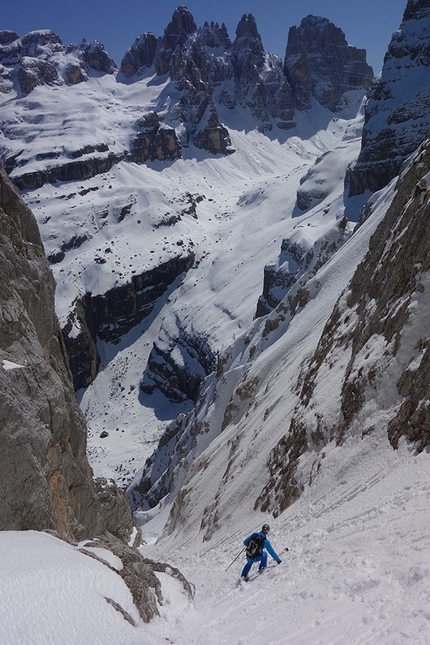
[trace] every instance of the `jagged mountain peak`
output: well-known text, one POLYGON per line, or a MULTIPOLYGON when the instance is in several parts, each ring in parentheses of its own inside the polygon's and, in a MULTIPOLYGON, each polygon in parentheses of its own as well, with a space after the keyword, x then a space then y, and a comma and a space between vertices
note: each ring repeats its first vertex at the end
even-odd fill
POLYGON ((11 30, 0 30, 0 45, 2 46, 7 45, 16 40, 20 37, 15 32, 11 30))
POLYGON ((243 15, 238 24, 236 30, 236 38, 241 38, 246 37, 256 39, 261 41, 261 37, 258 30, 256 20, 252 13, 243 15))
POLYGON ((304 36, 311 46, 316 47, 322 42, 328 44, 337 44, 345 47, 347 43, 343 30, 337 26, 325 17, 310 14, 303 18, 299 27, 291 27, 289 34, 289 43, 304 36))
POLYGON ((209 24, 206 20, 200 31, 202 42, 208 47, 214 48, 218 47, 222 47, 226 50, 230 49, 232 43, 226 26, 224 22, 220 26, 218 22, 212 22, 209 24))
POLYGON ((306 110, 310 108, 312 97, 316 98, 321 104, 333 111, 342 110, 346 105, 345 93, 352 89, 368 89, 373 79, 373 70, 366 62, 366 53, 364 49, 358 49, 348 44, 343 31, 326 18, 309 15, 302 20, 300 27, 292 26, 289 31, 284 64, 286 74, 295 96, 295 104, 299 110, 306 110))
POLYGON ((177 45, 183 45, 189 35, 193 33, 197 30, 197 26, 192 15, 186 6, 182 5, 174 10, 171 21, 166 28, 164 34, 170 46, 173 48, 177 45))
POLYGON ((408 0, 406 8, 403 17, 403 21, 414 19, 419 19, 423 16, 423 12, 425 13, 429 6, 428 0, 408 0))

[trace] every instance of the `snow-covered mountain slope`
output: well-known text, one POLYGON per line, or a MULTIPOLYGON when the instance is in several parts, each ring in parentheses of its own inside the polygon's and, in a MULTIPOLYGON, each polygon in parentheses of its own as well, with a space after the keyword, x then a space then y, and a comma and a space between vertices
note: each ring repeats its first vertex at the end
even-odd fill
POLYGON ((399 179, 374 196, 367 207, 369 217, 355 233, 307 283, 296 301, 293 289, 269 316, 254 323, 224 356, 216 379, 208 380, 192 416, 184 423, 172 426, 160 443, 160 448, 129 492, 134 505, 162 503, 169 490, 178 490, 165 531, 177 537, 191 535, 196 542, 210 540, 232 522, 239 506, 251 516, 258 511, 278 517, 310 486, 317 486, 338 446, 364 444, 377 432, 380 455, 397 446, 404 435, 418 452, 429 446, 427 415, 428 403, 428 382, 426 375, 428 340, 428 251, 427 222, 429 205, 428 178, 429 141, 424 142, 399 179))
POLYGON ((241 19, 233 43, 223 27, 210 23, 198 29, 186 7, 178 7, 161 38, 145 33, 128 51, 118 71, 100 43, 64 46, 51 31, 32 32, 21 39, 12 32, 0 32, 2 75, 0 153, 7 169, 36 215, 57 282, 57 310, 63 329, 75 385, 90 429, 89 455, 96 473, 115 477, 121 483, 128 483, 156 445, 166 422, 191 409, 201 382, 215 368, 218 355, 250 324, 256 312, 270 311, 299 278, 302 286, 349 237, 360 209, 362 198, 343 204, 343 177, 346 166, 357 157, 361 124, 359 107, 372 76, 364 51, 349 47, 341 31, 325 19, 310 17, 294 40, 295 55, 283 68, 280 59, 264 52, 254 17, 250 13, 241 19), (305 112, 296 111, 296 98, 287 78, 296 63, 310 76, 305 112), (308 70, 305 45, 315 31, 317 35, 308 70), (315 94, 323 87, 336 98, 329 111, 325 93, 315 94), (334 50, 337 58, 336 74, 330 73, 334 50), (327 56, 323 81, 317 78, 327 56))
MULTIPOLYGON (((361 116, 355 121, 352 107, 342 117, 314 104, 313 111, 298 115, 298 127, 287 136, 271 139, 253 129, 253 120, 241 109, 225 110, 235 154, 216 158, 190 146, 184 158, 171 163, 153 162, 143 165, 121 161, 104 173, 80 181, 47 183, 23 194, 38 219, 48 257, 54 261, 53 268, 57 284, 57 312, 64 327, 74 302, 89 292, 94 296, 101 295, 178 258, 195 257, 193 268, 172 282, 149 316, 114 344, 98 341, 101 363, 97 380, 79 395, 89 428, 89 455, 96 473, 115 477, 125 484, 151 453, 162 431, 164 422, 190 407, 190 401, 170 405, 162 394, 145 395, 138 389, 154 344, 170 351, 184 331, 192 337, 204 336, 215 355, 252 321, 261 292, 265 264, 278 262, 282 240, 292 236, 306 254, 321 237, 333 235, 344 214, 342 170, 358 153, 361 116), (296 207, 296 189, 317 158, 335 148, 336 167, 320 162, 313 177, 330 187, 326 198, 305 214, 296 207)), ((25 172, 36 173, 46 166, 48 150, 58 152, 57 164, 72 151, 88 151, 76 160, 123 155, 137 115, 147 110, 164 89, 149 77, 130 85, 118 84, 110 74, 74 86, 36 87, 29 96, 7 97, 2 108, 2 119, 15 134, 7 139, 17 147, 31 140, 25 172), (105 143, 111 152, 97 152, 105 143)), ((79 322, 75 321, 68 335, 79 334, 79 322)), ((341 234, 346 240, 352 229, 351 223, 341 234)), ((351 216, 356 219, 359 209, 354 207, 351 216)), ((21 170, 12 171, 12 178, 21 170)))

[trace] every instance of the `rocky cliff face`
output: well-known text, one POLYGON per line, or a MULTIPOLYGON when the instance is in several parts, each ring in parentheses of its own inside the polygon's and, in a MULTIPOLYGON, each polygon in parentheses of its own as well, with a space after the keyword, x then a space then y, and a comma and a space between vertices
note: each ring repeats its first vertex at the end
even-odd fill
POLYGON ((288 431, 273 450, 269 460, 270 478, 256 503, 256 507, 278 513, 283 511, 299 494, 311 477, 310 466, 304 455, 314 450, 319 453, 330 442, 341 444, 351 435, 366 437, 376 431, 372 421, 372 411, 383 409, 386 415, 389 441, 395 449, 401 437, 407 437, 420 452, 430 444, 430 435, 427 403, 430 392, 428 365, 428 290, 430 286, 430 267, 428 255, 430 240, 427 223, 430 210, 430 194, 429 185, 430 141, 428 138, 418 151, 411 165, 399 179, 395 197, 385 217, 371 239, 369 251, 363 262, 359 265, 348 289, 341 297, 326 325, 315 354, 303 368, 301 380, 297 384, 299 401, 288 431), (331 417, 324 414, 324 399, 329 388, 334 402, 331 417))
POLYGON ((1 479, 2 501, 0 515, 1 529, 54 529, 63 534, 75 536, 93 535, 104 530, 104 525, 86 456, 86 427, 70 384, 70 376, 65 349, 54 311, 54 281, 45 256, 35 220, 1 168, 1 235, 2 241, 0 258, 4 283, 1 294, 1 362, 0 369, 1 391, 0 402, 2 425, 0 436, 1 448, 1 479))
POLYGON ((252 14, 245 14, 238 23, 235 40, 231 41, 224 24, 208 23, 198 30, 191 15, 185 7, 178 7, 162 38, 156 39, 152 33, 144 33, 127 52, 121 64, 121 71, 127 78, 138 77, 154 68, 158 76, 168 73, 174 85, 184 93, 176 111, 196 146, 214 153, 228 153, 230 144, 228 132, 219 122, 217 104, 221 104, 231 109, 237 106, 249 109, 261 131, 269 131, 276 127, 286 130, 294 127, 294 109, 308 110, 311 96, 333 111, 341 110, 346 104, 345 93, 357 89, 367 89, 373 77, 372 69, 365 63, 365 51, 348 46, 342 31, 325 19, 308 16, 299 28, 292 28, 284 65, 279 57, 265 52, 255 19, 252 14))
MULTIPOLYGON (((0 63, 9 71, 9 79, 16 74, 20 91, 25 94, 30 92, 36 87, 42 85, 58 85, 66 83, 75 84, 88 80, 88 74, 94 71, 112 74, 116 69, 115 64, 100 42, 87 43, 84 39, 80 45, 72 45, 66 48, 59 37, 50 30, 40 30, 31 32, 23 37, 19 37, 16 33, 9 31, 0 31, 0 63)), ((12 85, 3 85, 3 91, 12 91, 12 85)))
POLYGON ((373 79, 373 70, 366 62, 366 51, 347 44, 343 31, 327 19, 310 15, 303 19, 299 27, 292 27, 289 32, 284 65, 286 75, 292 88, 295 106, 300 110, 309 110, 311 103, 311 97, 315 98, 319 103, 334 112, 339 111, 347 105, 347 92, 356 89, 368 89, 373 79))
POLYGON ((362 149, 357 162, 352 165, 347 175, 346 182, 351 196, 361 194, 368 190, 374 192, 388 184, 391 179, 397 175, 403 161, 413 152, 426 136, 429 126, 430 85, 428 79, 430 60, 428 41, 430 32, 429 22, 430 10, 428 3, 420 0, 409 0, 399 30, 394 33, 385 58, 382 73, 370 88, 365 109, 365 124, 362 137, 362 149))
POLYGON ((133 276, 131 281, 109 290, 105 293, 97 296, 87 293, 76 302, 62 331, 69 356, 74 385, 77 390, 90 384, 95 378, 100 361, 97 345, 97 339, 115 343, 151 313, 158 300, 178 277, 190 269, 194 261, 194 253, 185 252, 139 275, 133 276))
POLYGON ((186 401, 196 402, 200 384, 216 367, 216 357, 205 337, 200 335, 192 336, 184 330, 179 328, 176 335, 172 337, 164 330, 164 334, 153 347, 140 386, 143 392, 151 394, 155 391, 160 391, 171 401, 180 403, 186 401))
MULTIPOLYGON (((306 298, 306 284, 317 272, 347 240, 351 234, 351 229, 348 225, 347 218, 343 218, 333 226, 331 230, 321 237, 316 244, 310 247, 306 244, 302 245, 294 236, 290 239, 283 239, 281 247, 281 252, 276 263, 264 267, 263 292, 258 301, 256 313, 257 318, 269 313, 278 306, 287 294, 291 291, 289 298, 289 309, 293 316, 299 301, 302 306, 306 298)), ((286 308, 284 303, 281 308, 286 308)))

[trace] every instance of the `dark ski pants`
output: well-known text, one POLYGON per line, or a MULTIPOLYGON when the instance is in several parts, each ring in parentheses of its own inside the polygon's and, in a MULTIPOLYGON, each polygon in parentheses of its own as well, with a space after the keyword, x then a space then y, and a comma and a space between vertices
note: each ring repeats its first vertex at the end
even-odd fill
POLYGON ((264 569, 267 565, 267 554, 264 550, 260 558, 252 560, 253 559, 247 558, 247 562, 243 569, 241 576, 245 578, 248 574, 253 564, 257 562, 260 562, 259 569, 260 570, 264 569))

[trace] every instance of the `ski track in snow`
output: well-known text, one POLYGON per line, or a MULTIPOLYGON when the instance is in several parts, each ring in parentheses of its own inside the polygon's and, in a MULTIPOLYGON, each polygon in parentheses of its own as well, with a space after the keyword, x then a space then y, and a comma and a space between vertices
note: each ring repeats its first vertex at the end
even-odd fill
MULTIPOLYGON (((127 588, 114 572, 52 536, 35 532, 1 532, 0 537, 0 642, 11 645, 126 645, 171 643, 177 645, 321 645, 428 645, 430 638, 430 591, 428 587, 430 568, 430 541, 428 529, 430 520, 428 454, 416 455, 404 442, 397 451, 378 449, 383 437, 375 435, 371 447, 352 439, 334 455, 327 457, 330 461, 319 481, 277 520, 271 519, 270 541, 278 552, 288 546, 280 565, 272 567, 249 583, 239 582, 239 576, 245 560, 242 555, 226 572, 227 567, 242 548, 242 539, 256 527, 249 527, 250 518, 239 512, 233 536, 225 526, 224 538, 201 544, 197 540, 182 546, 167 538, 141 548, 143 555, 167 561, 178 567, 195 586, 195 601, 190 604, 176 580, 165 574, 158 574, 163 586, 164 601, 159 616, 148 625, 139 622, 127 588), (137 624, 134 628, 106 600, 111 597, 131 615, 137 624), (348 480, 338 477, 342 469, 348 473, 348 480)), ((100 549, 99 555, 115 566, 115 562, 100 549)))

